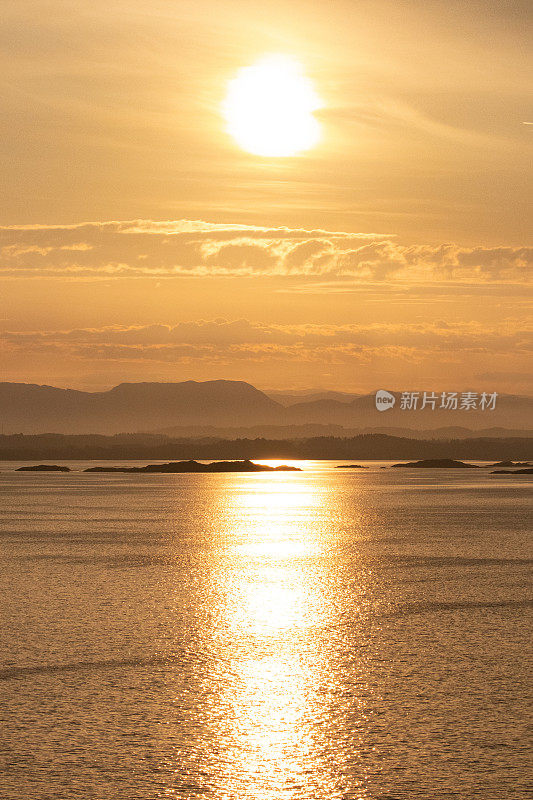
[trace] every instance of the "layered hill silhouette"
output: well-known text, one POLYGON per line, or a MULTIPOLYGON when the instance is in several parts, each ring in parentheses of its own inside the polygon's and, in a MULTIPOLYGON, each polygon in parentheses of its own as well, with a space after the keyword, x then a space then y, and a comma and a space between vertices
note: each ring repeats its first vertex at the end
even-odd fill
POLYGON ((374 394, 358 396, 348 402, 328 398, 298 402, 285 408, 285 415, 291 422, 322 423, 336 424, 344 426, 364 425, 427 429, 442 427, 459 426, 475 430, 482 428, 497 427, 522 429, 531 428, 533 417, 533 398, 513 395, 499 395, 494 411, 477 409, 473 410, 459 410, 450 411, 437 408, 428 408, 409 411, 401 410, 397 392, 397 401, 394 407, 384 412, 376 411, 374 394))
POLYGON ((232 424, 251 425, 261 422, 275 422, 282 407, 250 384, 243 382, 218 380, 205 382, 190 381, 179 383, 122 383, 108 391, 94 393, 28 384, 0 383, 0 415, 5 433, 32 433, 49 432, 72 433, 111 433, 147 431, 178 424, 185 425, 203 424, 228 425, 232 424))
POLYGON ((4 434, 23 433, 114 434, 122 432, 158 432, 176 436, 226 436, 260 435, 283 438, 304 437, 316 435, 351 435, 369 430, 391 433, 419 430, 425 434, 445 427, 448 436, 458 432, 500 430, 496 435, 508 435, 512 431, 531 430, 533 417, 533 398, 501 394, 494 411, 470 410, 445 411, 437 408, 412 411, 402 411, 398 401, 393 409, 382 412, 376 411, 374 394, 356 396, 333 392, 317 393, 313 399, 302 399, 296 395, 278 393, 279 401, 246 382, 218 380, 202 382, 190 381, 175 383, 123 383, 105 392, 90 392, 20 383, 0 383, 0 423, 4 434))

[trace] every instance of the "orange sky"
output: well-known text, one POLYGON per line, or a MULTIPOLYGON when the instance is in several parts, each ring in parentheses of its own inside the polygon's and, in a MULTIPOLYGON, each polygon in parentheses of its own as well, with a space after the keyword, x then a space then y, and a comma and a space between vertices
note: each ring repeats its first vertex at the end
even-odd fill
POLYGON ((362 391, 378 387, 531 392, 531 240, 528 210, 533 126, 529 86, 526 2, 350 1, 272 3, 202 0, 195 2, 4 0, 2 30, 2 105, 0 147, 3 175, 0 225, 0 308, 2 379, 99 389, 124 380, 245 379, 262 388, 323 387, 362 391), (317 147, 291 158, 263 158, 243 151, 226 131, 220 105, 237 71, 270 53, 282 53, 301 63, 324 105, 316 114, 323 134, 317 147))

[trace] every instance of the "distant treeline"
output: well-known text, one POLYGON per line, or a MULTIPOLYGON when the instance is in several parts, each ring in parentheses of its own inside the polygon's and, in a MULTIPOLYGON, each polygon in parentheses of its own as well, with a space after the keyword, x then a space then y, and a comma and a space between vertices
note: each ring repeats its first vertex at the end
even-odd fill
POLYGON ((527 460, 533 458, 533 438, 478 438, 445 440, 398 437, 382 434, 364 434, 349 438, 327 437, 287 440, 273 440, 261 438, 228 440, 211 438, 193 439, 174 439, 164 436, 145 434, 93 435, 72 435, 52 434, 30 435, 16 434, 12 435, 0 435, 0 460, 19 460, 150 459, 180 460, 185 459, 317 459, 404 460, 434 458, 448 458, 472 460, 527 460))

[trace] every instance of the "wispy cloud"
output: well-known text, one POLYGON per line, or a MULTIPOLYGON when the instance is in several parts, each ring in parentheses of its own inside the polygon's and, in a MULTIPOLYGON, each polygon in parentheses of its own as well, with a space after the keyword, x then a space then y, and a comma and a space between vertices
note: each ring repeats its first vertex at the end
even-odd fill
POLYGON ((80 358, 98 358, 132 360, 144 359, 158 361, 178 360, 184 357, 222 357, 260 359, 272 356, 294 359, 319 360, 333 356, 341 360, 393 350, 408 359, 423 354, 449 352, 526 355, 533 351, 533 330, 530 326, 516 327, 510 333, 509 326, 484 326, 478 323, 449 323, 443 320, 432 323, 350 325, 274 325, 251 322, 245 319, 235 320, 218 319, 209 321, 184 322, 174 326, 159 324, 139 326, 115 326, 57 331, 6 332, 3 336, 5 348, 29 352, 59 352, 80 358))
POLYGON ((463 247, 448 243, 437 245, 403 245, 394 236, 336 231, 262 227, 247 225, 219 224, 187 219, 173 221, 112 221, 59 226, 14 226, 0 228, 0 276, 7 278, 109 279, 155 277, 161 278, 222 276, 235 277, 289 277, 345 281, 352 285, 378 281, 401 281, 422 284, 429 282, 501 282, 526 283, 532 279, 533 247, 463 247))
POLYGON ((530 386, 529 370, 533 349, 533 329, 515 319, 500 323, 449 322, 445 320, 359 324, 273 324, 241 319, 220 319, 186 321, 178 324, 118 325, 57 330, 6 331, 0 341, 4 366, 4 379, 89 388, 105 388, 124 380, 170 380, 228 378, 250 381, 259 386, 339 386, 339 376, 343 376, 343 384, 358 391, 369 390, 379 385, 447 387, 451 386, 486 389, 489 382, 493 390, 525 390, 530 386))

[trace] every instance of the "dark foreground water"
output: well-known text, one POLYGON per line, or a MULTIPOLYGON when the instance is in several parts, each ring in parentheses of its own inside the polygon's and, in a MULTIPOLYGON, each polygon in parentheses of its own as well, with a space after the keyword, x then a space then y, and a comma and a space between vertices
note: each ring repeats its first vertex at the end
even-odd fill
POLYGON ((335 470, 332 463, 302 462, 304 473, 204 475, 142 475, 18 474, 6 463, 0 473, 2 548, 0 630, 0 797, 4 800, 155 800, 161 798, 212 798, 218 800, 428 799, 516 800, 532 796, 528 724, 530 720, 531 540, 531 478, 487 475, 489 471, 335 470))

